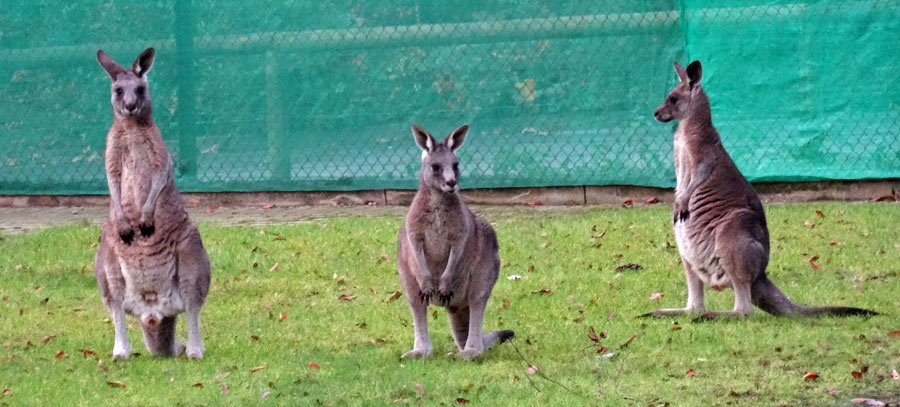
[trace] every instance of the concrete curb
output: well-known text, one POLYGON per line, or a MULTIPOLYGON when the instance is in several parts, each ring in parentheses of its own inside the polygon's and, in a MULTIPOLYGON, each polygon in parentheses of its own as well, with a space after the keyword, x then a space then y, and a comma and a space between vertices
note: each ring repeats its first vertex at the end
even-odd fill
MULTIPOLYGON (((527 205, 538 206, 622 205, 627 199, 639 204, 655 197, 660 203, 671 203, 673 199, 673 189, 635 186, 567 186, 559 187, 468 189, 461 191, 466 203, 477 205, 527 205)), ((265 205, 274 205, 279 207, 318 206, 329 207, 370 205, 381 206, 408 206, 416 192, 412 190, 387 190, 354 191, 238 192, 183 193, 189 207, 259 207, 265 205)), ((900 178, 887 180, 794 182, 758 183, 754 185, 764 203, 790 203, 824 201, 867 201, 882 197, 896 195, 896 191, 900 191, 900 178)), ((108 197, 104 195, 0 195, 0 208, 54 207, 87 207, 108 205, 108 197)))

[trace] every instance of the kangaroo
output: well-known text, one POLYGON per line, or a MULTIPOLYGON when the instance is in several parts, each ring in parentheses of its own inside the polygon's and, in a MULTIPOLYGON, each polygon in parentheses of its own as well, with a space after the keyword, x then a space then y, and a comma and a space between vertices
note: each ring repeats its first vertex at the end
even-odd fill
POLYGON ((475 216, 462 201, 458 193, 459 161, 454 152, 463 144, 468 132, 468 124, 455 129, 442 143, 437 143, 431 135, 419 126, 412 124, 412 131, 416 144, 423 150, 419 178, 419 186, 408 213, 405 224, 399 231, 397 260, 399 277, 412 312, 415 337, 413 349, 403 354, 401 358, 426 358, 432 354, 433 349, 428 333, 427 308, 429 304, 445 306, 458 350, 457 355, 465 359, 472 359, 497 342, 501 343, 515 336, 512 330, 481 332, 485 308, 499 274, 500 263, 496 234, 488 222, 475 216))
POLYGON ((202 360, 204 350, 199 327, 199 315, 209 288, 210 264, 197 229, 189 219, 173 178, 173 162, 152 118, 152 103, 148 89, 147 74, 152 68, 155 52, 152 47, 142 52, 128 71, 98 49, 97 60, 111 78, 111 101, 115 120, 106 137, 105 167, 110 195, 109 214, 101 229, 100 243, 94 262, 94 270, 103 301, 112 316, 115 334, 113 359, 127 359, 131 353, 131 345, 126 334, 125 312, 140 317, 144 345, 152 355, 176 356, 185 351, 185 346, 175 341, 175 326, 177 313, 186 312, 188 332, 187 357, 202 360))
POLYGON ((792 302, 766 275, 770 249, 769 236, 763 207, 756 192, 739 171, 722 144, 718 133, 711 120, 710 102, 701 85, 702 68, 699 61, 693 61, 685 70, 675 61, 674 66, 680 81, 669 93, 664 101, 654 112, 655 119, 664 123, 678 118, 679 123, 674 135, 674 160, 677 184, 675 190, 673 223, 675 236, 686 274, 688 295, 686 308, 657 310, 644 315, 699 314, 706 318, 721 316, 744 317, 752 312, 751 304, 773 315, 809 316, 823 314, 842 315, 876 315, 873 311, 849 307, 807 307, 792 302), (734 291, 734 307, 732 311, 705 312, 704 284, 717 291, 731 286, 734 291))

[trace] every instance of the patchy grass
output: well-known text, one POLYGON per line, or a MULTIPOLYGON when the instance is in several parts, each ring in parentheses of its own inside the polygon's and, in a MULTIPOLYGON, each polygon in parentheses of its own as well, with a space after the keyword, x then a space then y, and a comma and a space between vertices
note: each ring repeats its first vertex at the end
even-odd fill
MULTIPOLYGON (((137 327, 128 330, 136 352, 145 353, 126 361, 110 361, 113 330, 99 296, 91 269, 98 229, 79 224, 0 239, 0 344, 0 392, 0 405, 96 405, 112 400, 124 405, 459 405, 667 405, 807 406, 847 405, 852 397, 897 398, 900 380, 891 380, 891 370, 900 368, 900 329, 897 314, 900 289, 900 205, 827 203, 768 207, 773 253, 769 271, 772 279, 796 301, 808 304, 855 305, 884 313, 876 318, 779 319, 757 311, 749 320, 696 323, 686 319, 639 319, 635 316, 656 308, 682 306, 686 297, 683 273, 671 233, 669 208, 564 210, 528 209, 487 212, 499 234, 503 266, 485 319, 485 329, 515 329, 515 341, 495 347, 473 363, 445 357, 454 348, 445 313, 437 308, 430 323, 436 353, 427 361, 400 361, 399 356, 412 347, 411 319, 405 298, 387 300, 400 287, 395 268, 396 234, 402 218, 331 218, 290 225, 256 228, 201 225, 201 232, 213 265, 213 283, 201 324, 207 350, 203 361, 147 357, 137 327), (607 336, 596 343, 588 338, 589 327, 607 336), (630 263, 640 264, 640 270, 615 268, 630 263), (803 380, 806 372, 817 372, 818 380, 803 380), (505 277, 515 274, 525 277, 515 282, 505 277), (338 299, 343 293, 356 298, 351 301, 338 299)), ((709 309, 729 309, 732 303, 731 291, 707 294, 709 309)), ((179 318, 179 335, 183 340, 184 318, 179 318)))

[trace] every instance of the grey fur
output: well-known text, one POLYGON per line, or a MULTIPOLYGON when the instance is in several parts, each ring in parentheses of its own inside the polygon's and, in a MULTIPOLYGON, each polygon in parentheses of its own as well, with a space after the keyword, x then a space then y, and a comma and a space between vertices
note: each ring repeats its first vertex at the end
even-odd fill
POLYGON ((823 314, 846 315, 875 315, 873 311, 849 307, 806 307, 794 303, 768 279, 765 271, 769 260, 770 242, 763 207, 755 191, 742 175, 724 148, 711 119, 709 100, 701 85, 702 69, 699 61, 694 61, 685 70, 676 61, 674 65, 680 81, 653 114, 658 121, 666 122, 676 119, 680 121, 674 137, 676 183, 673 221, 676 239, 687 277, 688 298, 686 307, 677 309, 660 309, 647 314, 656 316, 691 313, 710 318, 718 316, 745 316, 751 313, 753 305, 774 315, 814 315, 823 314), (704 283, 716 290, 732 287, 735 294, 734 310, 705 313, 704 295, 704 283))
POLYGON ((445 306, 460 357, 467 359, 475 358, 495 343, 505 341, 515 336, 512 330, 502 330, 482 333, 484 311, 499 273, 500 264, 496 234, 488 222, 475 216, 462 201, 458 193, 458 159, 455 154, 466 138, 468 126, 464 125, 454 131, 442 143, 437 143, 431 135, 417 125, 413 125, 412 130, 416 143, 423 151, 418 190, 413 201, 404 226, 399 232, 397 261, 400 280, 412 311, 415 336, 413 349, 404 354, 402 358, 427 358, 433 350, 428 333, 427 308, 429 304, 445 306))
POLYGON ((152 104, 147 87, 147 73, 152 67, 154 50, 150 47, 140 55, 130 70, 126 70, 100 50, 97 54, 98 61, 110 76, 114 123, 107 134, 105 164, 110 195, 110 213, 101 230, 101 240, 94 262, 94 270, 103 301, 112 316, 115 333, 114 358, 128 358, 132 351, 126 333, 125 312, 140 317, 145 347, 153 354, 176 356, 185 351, 185 346, 175 341, 175 322, 178 313, 186 312, 188 330, 187 357, 202 359, 204 350, 199 329, 199 316, 210 284, 210 264, 197 229, 189 219, 173 178, 173 162, 152 118, 152 104))

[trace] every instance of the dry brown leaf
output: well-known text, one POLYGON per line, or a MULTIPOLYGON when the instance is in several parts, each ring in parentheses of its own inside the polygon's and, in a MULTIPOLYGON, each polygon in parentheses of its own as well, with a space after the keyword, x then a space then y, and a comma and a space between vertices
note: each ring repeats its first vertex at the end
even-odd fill
POLYGON ((275 207, 277 205, 273 204, 267 204, 262 206, 263 209, 271 209, 275 207))
POLYGON ((635 339, 636 335, 632 335, 627 341, 620 345, 620 349, 624 349, 626 347, 635 339))
POLYGON ((226 383, 222 383, 221 386, 223 395, 227 395, 228 393, 228 387, 226 383))
POLYGON ((122 382, 120 381, 107 381, 106 383, 111 387, 124 388, 127 386, 122 382))
POLYGON ((858 371, 852 371, 851 374, 854 377, 858 379, 862 379, 862 373, 858 371))
POLYGON ((11 390, 9 388, 5 388, 0 395, 5 396, 11 394, 11 390))
POLYGON ((817 210, 815 211, 816 215, 817 215, 822 218, 825 218, 825 216, 823 212, 819 210, 817 210))
POLYGON ((654 204, 659 203, 659 202, 658 198, 654 197, 650 197, 652 198, 648 198, 645 202, 647 204, 654 204))
POLYGON ((192 385, 192 387, 201 388, 203 388, 204 384, 201 382, 197 382, 192 385))
POLYGON ((691 377, 695 376, 695 370, 691 368, 685 374, 686 376, 691 377))
POLYGON ((277 263, 276 261, 273 266, 270 268, 269 272, 272 272, 278 269, 279 265, 278 261, 277 263))
POLYGON ((69 357, 68 356, 64 351, 60 350, 56 352, 55 356, 57 359, 61 359, 69 357))
POLYGON ((79 349, 79 352, 81 352, 85 358, 89 355, 92 355, 96 353, 92 350, 88 349, 79 349))
POLYGON ((285 313, 280 313, 278 317, 279 321, 283 321, 287 316, 287 314, 285 313))
POLYGON ((101 370, 106 371, 108 371, 109 368, 102 363, 102 362, 103 361, 98 359, 98 366, 101 370))
POLYGON ((536 291, 532 291, 533 295, 534 294, 548 295, 553 293, 553 290, 544 288, 536 291))
POLYGON ((307 365, 308 368, 311 369, 321 369, 320 365, 314 362, 309 362, 307 365))
POLYGON ((469 400, 466 399, 461 397, 458 397, 456 400, 456 402, 460 404, 464 404, 469 403, 469 400))
POLYGON ((267 367, 267 363, 265 361, 262 365, 254 367, 249 369, 250 372, 256 372, 264 369, 267 367))
POLYGON ((403 295, 401 291, 395 291, 394 293, 387 297, 386 301, 388 302, 392 302, 397 299, 401 297, 403 295))
POLYGON ((814 381, 819 378, 819 375, 815 372, 809 372, 803 375, 803 380, 806 381, 812 380, 814 381))
POLYGON ((354 295, 351 295, 353 296, 346 294, 341 294, 339 297, 340 300, 348 301, 352 301, 356 299, 358 297, 354 295))

